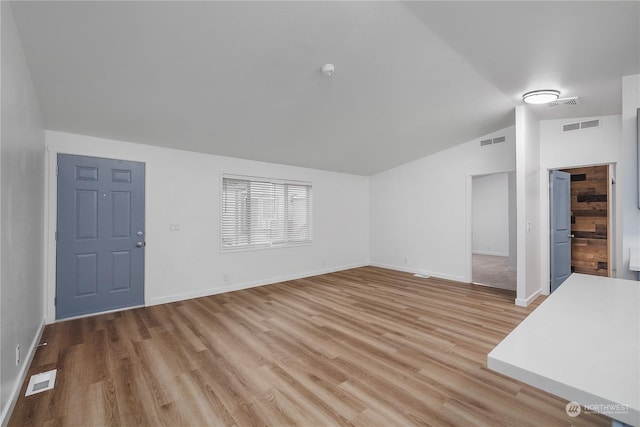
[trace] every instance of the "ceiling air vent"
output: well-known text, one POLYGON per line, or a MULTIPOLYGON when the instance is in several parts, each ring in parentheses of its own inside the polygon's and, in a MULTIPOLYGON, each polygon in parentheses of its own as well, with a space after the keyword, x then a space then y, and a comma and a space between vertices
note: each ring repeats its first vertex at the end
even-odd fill
POLYGON ((481 140, 480 143, 481 146, 484 146, 492 144, 492 139, 488 139, 486 140, 481 140))
POLYGON ((506 141, 506 137, 504 136, 499 137, 493 138, 493 144, 502 143, 506 141))
POLYGON ((581 100, 577 97, 572 97, 570 98, 563 98, 547 103, 548 108, 549 107, 558 107, 563 106, 568 107, 575 106, 579 105, 580 101, 581 100))

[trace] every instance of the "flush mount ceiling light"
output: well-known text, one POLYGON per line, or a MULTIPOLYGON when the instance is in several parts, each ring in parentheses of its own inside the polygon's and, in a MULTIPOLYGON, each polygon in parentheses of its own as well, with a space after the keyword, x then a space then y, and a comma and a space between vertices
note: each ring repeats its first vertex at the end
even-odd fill
POLYGON ((545 104, 557 100, 560 95, 560 91, 555 90, 546 89, 548 90, 538 90, 532 91, 525 93, 522 97, 523 101, 530 104, 545 104))

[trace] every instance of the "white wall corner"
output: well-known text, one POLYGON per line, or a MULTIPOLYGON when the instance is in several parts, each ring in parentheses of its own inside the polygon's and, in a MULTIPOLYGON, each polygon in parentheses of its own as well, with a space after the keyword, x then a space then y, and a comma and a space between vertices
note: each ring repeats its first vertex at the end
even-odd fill
POLYGON ((3 427, 7 426, 18 399, 34 357, 43 334, 46 322, 46 318, 43 318, 33 339, 25 358, 21 361, 22 365, 19 372, 18 377, 10 393, 7 405, 3 408, 0 420, 0 425, 3 427))
POLYGON ((621 240, 618 245, 617 276, 625 279, 634 280, 637 274, 629 269, 630 259, 630 249, 640 248, 640 219, 639 198, 638 163, 637 110, 640 106, 640 74, 622 77, 622 121, 620 159, 617 170, 616 184, 617 188, 616 195, 621 204, 619 212, 622 216, 622 223, 620 228, 621 240))
POLYGON ((465 236, 465 252, 466 256, 465 263, 464 282, 471 283, 473 280, 473 176, 467 174, 466 181, 466 185, 465 189, 466 193, 465 224, 466 229, 465 236))
POLYGON ((516 298, 515 303, 517 306, 526 307, 534 301, 541 295, 541 291, 539 290, 526 298, 516 298))
POLYGON ((540 263, 540 236, 542 232, 540 214, 541 173, 540 162, 540 122, 534 114, 524 105, 516 106, 516 171, 517 205, 517 299, 521 301, 529 300, 530 296, 540 293, 540 263))
POLYGON ((444 273, 438 272, 434 272, 423 269, 388 264, 376 262, 373 262, 369 265, 376 267, 388 269, 407 273, 424 275, 439 279, 448 280, 463 283, 469 283, 464 276, 452 275, 444 273))

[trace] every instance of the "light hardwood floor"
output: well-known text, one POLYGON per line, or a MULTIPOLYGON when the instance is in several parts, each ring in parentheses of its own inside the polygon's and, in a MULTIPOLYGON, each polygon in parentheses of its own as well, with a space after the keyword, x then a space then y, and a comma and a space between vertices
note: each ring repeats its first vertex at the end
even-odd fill
POLYGON ((514 292, 434 279, 419 279, 408 274, 372 267, 366 267, 247 290, 48 325, 43 338, 49 345, 38 350, 29 374, 58 368, 55 390, 19 399, 9 425, 57 426, 148 425, 152 426, 285 425, 316 426, 350 425, 375 426, 431 425, 482 426, 610 426, 608 418, 590 414, 571 419, 564 413, 567 402, 486 369, 486 354, 543 299, 526 309, 514 306, 514 292))

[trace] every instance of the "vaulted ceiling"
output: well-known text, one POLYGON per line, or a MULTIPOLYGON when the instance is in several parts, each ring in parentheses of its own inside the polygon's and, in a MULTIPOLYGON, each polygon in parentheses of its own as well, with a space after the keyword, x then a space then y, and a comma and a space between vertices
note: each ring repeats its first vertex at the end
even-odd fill
POLYGON ((619 114, 621 109, 621 76, 640 73, 640 1, 622 1, 375 2, 167 1, 114 2, 86 1, 24 1, 11 4, 48 129, 201 152, 365 175, 370 175, 514 124, 513 110, 526 90, 558 88, 564 97, 579 96, 582 102, 576 107, 532 107, 541 119, 619 114), (333 77, 322 77, 320 67, 327 62, 336 65, 333 77))

